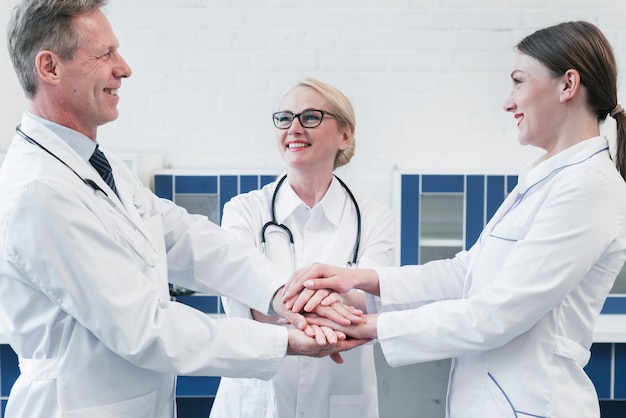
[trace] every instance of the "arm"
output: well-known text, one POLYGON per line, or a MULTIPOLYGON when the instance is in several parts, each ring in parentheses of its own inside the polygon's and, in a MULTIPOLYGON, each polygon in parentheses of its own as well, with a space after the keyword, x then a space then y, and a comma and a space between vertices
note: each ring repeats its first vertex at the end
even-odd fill
POLYGON ((168 259, 169 276, 172 281, 184 287, 212 294, 219 294, 238 300, 263 313, 268 313, 274 294, 283 283, 286 274, 271 263, 255 248, 240 240, 238 236, 206 220, 206 217, 188 214, 182 209, 165 200, 160 200, 155 205, 163 215, 164 236, 168 259))
POLYGON ((455 356, 499 347, 530 330, 550 312, 556 308, 570 313, 572 324, 562 316, 559 327, 565 330, 569 325, 575 329, 573 336, 582 344, 589 342, 593 321, 610 286, 612 272, 596 272, 596 277, 588 276, 606 256, 624 245, 619 242, 624 235, 620 194, 595 170, 577 168, 568 173, 563 172, 524 208, 520 205, 520 215, 510 214, 518 221, 513 224, 504 221, 484 237, 481 250, 472 268, 467 298, 433 303, 414 310, 381 314, 377 324, 379 340, 388 362, 394 366, 455 356))
MULTIPOLYGON (((148 266, 127 245, 129 240, 141 237, 100 198, 94 197, 93 192, 82 185, 78 189, 72 179, 30 183, 14 198, 12 217, 8 223, 6 239, 10 246, 2 256, 14 271, 11 276, 24 282, 38 302, 29 307, 29 315, 37 315, 41 319, 40 328, 53 335, 62 324, 72 324, 78 336, 84 329, 102 344, 123 358, 143 368, 167 373, 240 376, 271 377, 282 362, 289 338, 285 329, 239 320, 214 320, 200 311, 169 300, 165 264, 153 268, 148 266), (255 345, 247 344, 248 339, 254 339, 255 345)), ((18 313, 21 307, 7 304, 4 312, 18 313)), ((161 253, 160 264, 165 260, 161 253)))

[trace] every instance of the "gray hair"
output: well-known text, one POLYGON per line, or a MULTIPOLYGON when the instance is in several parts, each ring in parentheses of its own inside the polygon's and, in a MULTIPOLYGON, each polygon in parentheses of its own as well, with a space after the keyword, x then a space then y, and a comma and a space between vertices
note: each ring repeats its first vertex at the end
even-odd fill
POLYGON ((105 6, 109 0, 23 0, 12 11, 7 29, 8 50, 19 81, 28 99, 32 99, 36 95, 37 89, 35 66, 35 58, 40 51, 48 50, 54 53, 64 60, 72 60, 82 41, 80 34, 75 32, 71 20, 78 15, 94 9, 99 9, 105 6))

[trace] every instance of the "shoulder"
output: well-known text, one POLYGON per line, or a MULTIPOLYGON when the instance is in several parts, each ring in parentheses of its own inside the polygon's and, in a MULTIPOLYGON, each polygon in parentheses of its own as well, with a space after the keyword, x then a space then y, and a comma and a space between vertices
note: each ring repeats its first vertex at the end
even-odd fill
POLYGON ((393 213, 392 209, 378 201, 368 196, 361 195, 359 194, 355 194, 355 198, 358 204, 361 214, 364 219, 370 218, 377 218, 386 217, 391 218, 393 217, 393 213))

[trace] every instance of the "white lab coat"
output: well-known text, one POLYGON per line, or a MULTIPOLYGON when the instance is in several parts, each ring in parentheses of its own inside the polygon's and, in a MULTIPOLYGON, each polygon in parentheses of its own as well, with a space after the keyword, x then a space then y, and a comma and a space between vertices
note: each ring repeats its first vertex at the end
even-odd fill
POLYGON ((216 320, 183 304, 169 301, 168 278, 179 286, 206 292, 216 292, 241 299, 266 312, 273 294, 285 278, 252 247, 246 247, 204 217, 191 214, 144 189, 121 160, 108 153, 121 203, 90 164, 45 126, 25 114, 20 128, 71 166, 79 174, 94 181, 111 196, 114 203, 149 238, 149 242, 108 203, 52 156, 16 135, 0 170, 0 317, 11 345, 18 354, 21 374, 12 389, 6 410, 5 418, 105 418, 171 418, 175 416, 175 378, 176 374, 250 376, 267 379, 275 374, 284 358, 288 336, 283 328, 235 318, 216 320))
POLYGON ((585 141, 546 160, 541 160, 521 172, 517 189, 513 190, 485 228, 476 244, 467 252, 461 252, 453 259, 394 269, 378 269, 382 303, 388 305, 408 303, 426 304, 415 309, 381 314, 378 320, 378 336, 385 358, 392 366, 453 357, 447 400, 447 416, 451 418, 489 418, 528 417, 543 418, 600 417, 598 399, 592 383, 583 370, 588 361, 594 323, 626 257, 626 186, 610 158, 605 137, 597 137, 585 141))
MULTIPOLYGON (((342 353, 345 363, 338 365, 328 358, 315 359, 295 356, 287 359, 277 374, 268 382, 255 379, 238 379, 222 378, 211 413, 211 418, 239 417, 244 418, 290 418, 303 416, 310 418, 378 418, 377 384, 372 344, 342 353)), ((276 220, 289 227, 294 237, 297 268, 303 267, 317 261, 343 266, 352 259, 356 235, 356 213, 352 202, 337 180, 333 180, 322 202, 309 210, 286 181, 281 185, 276 202, 276 220)), ((395 233, 391 210, 370 199, 357 196, 362 218, 362 233, 358 260, 361 267, 391 265, 395 233)), ((235 197, 225 205, 222 222, 222 226, 232 232, 246 242, 259 247, 262 226, 271 219, 270 209, 272 196, 276 186, 275 182, 257 191, 235 197)), ((266 255, 289 273, 292 269, 287 237, 272 226, 266 233, 266 255)), ((250 317, 250 307, 235 300, 226 299, 225 308, 229 316, 250 317)))

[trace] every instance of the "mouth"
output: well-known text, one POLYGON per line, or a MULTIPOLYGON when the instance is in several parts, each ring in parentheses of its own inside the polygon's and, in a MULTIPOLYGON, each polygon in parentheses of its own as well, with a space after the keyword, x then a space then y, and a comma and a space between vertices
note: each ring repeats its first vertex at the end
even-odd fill
POLYGON ((310 147, 311 145, 307 143, 299 142, 294 142, 292 143, 288 143, 286 147, 288 149, 298 149, 310 147))
POLYGON ((104 92, 111 95, 116 96, 118 96, 118 89, 116 88, 104 88, 104 92))
POLYGON ((519 128, 519 126, 523 119, 523 114, 519 113, 520 114, 515 114, 514 116, 517 121, 517 125, 519 128))

